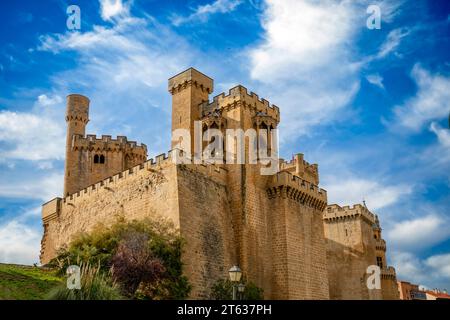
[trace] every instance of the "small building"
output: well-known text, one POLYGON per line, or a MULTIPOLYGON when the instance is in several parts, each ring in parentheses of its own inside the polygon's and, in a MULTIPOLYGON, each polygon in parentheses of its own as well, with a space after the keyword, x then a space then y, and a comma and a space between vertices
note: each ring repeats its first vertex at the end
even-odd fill
POLYGON ((427 301, 428 300, 445 300, 450 299, 450 295, 448 294, 446 290, 440 291, 442 290, 436 289, 432 290, 429 290, 425 291, 427 301))

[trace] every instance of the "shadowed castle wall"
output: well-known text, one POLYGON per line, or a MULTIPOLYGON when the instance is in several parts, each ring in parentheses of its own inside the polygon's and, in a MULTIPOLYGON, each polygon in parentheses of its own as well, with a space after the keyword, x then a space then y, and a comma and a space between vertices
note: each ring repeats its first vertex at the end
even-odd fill
POLYGON ((352 207, 333 205, 328 206, 324 213, 323 219, 325 235, 327 246, 327 259, 330 299, 348 299, 352 300, 363 299, 398 299, 392 289, 395 279, 395 272, 392 267, 387 268, 385 253, 386 248, 385 243, 381 238, 381 231, 377 218, 365 207, 359 204, 352 207), (381 269, 381 289, 367 289, 367 268, 372 265, 378 265, 381 269), (377 257, 381 259, 381 265, 377 257))

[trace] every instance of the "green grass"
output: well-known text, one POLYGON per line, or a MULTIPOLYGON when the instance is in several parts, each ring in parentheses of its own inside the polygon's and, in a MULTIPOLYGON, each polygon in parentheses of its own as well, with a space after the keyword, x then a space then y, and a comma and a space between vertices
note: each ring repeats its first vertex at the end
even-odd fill
POLYGON ((44 299, 50 290, 62 282, 62 278, 56 276, 55 271, 45 269, 38 267, 7 264, 0 264, 0 300, 29 300, 44 299))

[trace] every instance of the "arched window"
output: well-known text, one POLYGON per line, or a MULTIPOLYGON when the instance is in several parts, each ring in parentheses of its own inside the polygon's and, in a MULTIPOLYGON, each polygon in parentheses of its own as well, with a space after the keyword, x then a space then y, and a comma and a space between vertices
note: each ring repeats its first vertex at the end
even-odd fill
POLYGON ((94 154, 94 163, 97 164, 104 164, 105 162, 105 157, 104 155, 100 155, 96 154, 95 156, 94 154))

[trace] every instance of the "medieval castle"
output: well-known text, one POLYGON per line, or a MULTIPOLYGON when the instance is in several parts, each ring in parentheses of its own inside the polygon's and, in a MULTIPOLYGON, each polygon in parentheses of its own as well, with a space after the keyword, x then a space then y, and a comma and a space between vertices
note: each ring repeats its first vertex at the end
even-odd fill
MULTIPOLYGON (((58 248, 69 243, 76 233, 90 231, 97 223, 112 224, 120 215, 130 220, 145 217, 165 217, 171 219, 186 241, 185 252, 183 256, 184 270, 193 287, 191 298, 208 298, 212 284, 220 278, 225 278, 230 267, 238 264, 248 278, 264 290, 265 299, 398 299, 395 270, 387 266, 385 254, 386 244, 382 237, 378 218, 363 205, 347 206, 327 205, 327 192, 319 187, 318 165, 305 162, 302 154, 298 154, 290 161, 280 160, 277 174, 260 175, 261 164, 175 164, 175 149, 148 160, 146 147, 119 135, 116 140, 105 134, 100 139, 93 135, 86 135, 85 129, 89 119, 89 98, 74 94, 67 97, 66 123, 67 129, 64 195, 44 204, 42 210, 44 230, 41 246, 41 262, 45 264, 56 255, 58 248), (378 265, 381 269, 381 289, 369 289, 366 282, 369 265, 378 265)), ((194 122, 201 121, 202 128, 231 129, 276 129, 280 121, 280 109, 241 86, 237 86, 209 101, 209 95, 213 90, 213 80, 195 69, 191 68, 169 79, 168 89, 172 96, 172 131, 186 129, 194 133, 194 122)))

